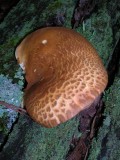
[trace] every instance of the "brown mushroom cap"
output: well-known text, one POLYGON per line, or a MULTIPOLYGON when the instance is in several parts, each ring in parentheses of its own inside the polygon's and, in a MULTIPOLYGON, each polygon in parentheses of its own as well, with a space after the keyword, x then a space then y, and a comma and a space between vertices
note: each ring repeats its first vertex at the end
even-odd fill
POLYGON ((96 51, 93 47, 84 37, 72 30, 61 27, 48 27, 46 28, 40 29, 28 35, 20 44, 17 48, 15 54, 18 61, 21 66, 25 71, 26 75, 26 79, 28 83, 27 88, 25 91, 24 102, 27 111, 30 116, 37 122, 46 127, 53 127, 59 124, 64 122, 73 117, 81 111, 89 107, 92 103, 104 90, 107 84, 108 78, 106 71, 103 65, 101 60, 96 51))

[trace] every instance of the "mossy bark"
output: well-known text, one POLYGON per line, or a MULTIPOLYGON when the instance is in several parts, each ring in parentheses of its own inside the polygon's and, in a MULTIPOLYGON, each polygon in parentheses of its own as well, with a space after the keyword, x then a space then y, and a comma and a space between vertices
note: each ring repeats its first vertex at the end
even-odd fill
MULTIPOLYGON (((40 0, 42 1, 34 0, 35 1, 30 0, 28 1, 20 0, 16 7, 15 6, 0 25, 0 34, 2 38, 0 40, 0 72, 5 75, 7 75, 13 79, 13 82, 18 83, 19 81, 19 77, 15 78, 15 72, 17 72, 19 68, 14 56, 14 52, 16 47, 25 36, 29 33, 47 24, 51 25, 51 19, 55 17, 59 13, 65 12, 66 15, 65 18, 64 26, 71 28, 71 19, 75 4, 74 0, 65 1, 63 0, 40 0)), ((76 117, 65 123, 55 128, 49 129, 42 127, 34 122, 30 119, 24 116, 20 116, 7 140, 5 145, 0 155, 0 159, 5 160, 39 160, 45 160, 49 159, 54 160, 64 160, 68 151, 73 135, 78 138, 82 135, 78 130, 79 121, 76 117)), ((89 19, 85 20, 84 24, 85 25, 81 24, 77 31, 84 35, 94 46, 103 60, 104 64, 106 64, 110 54, 112 51, 116 41, 118 38, 119 31, 117 26, 114 25, 120 24, 119 19, 120 15, 114 11, 119 4, 119 0, 114 2, 110 1, 105 1, 98 2, 98 9, 93 13, 89 19), (112 19, 113 15, 113 11, 116 18, 112 19)), ((90 152, 89 159, 92 157, 95 159, 101 159, 102 154, 102 142, 107 138, 106 146, 106 150, 104 156, 108 157, 108 148, 113 146, 109 143, 118 142, 119 138, 119 128, 117 122, 117 118, 116 113, 118 113, 119 104, 116 100, 117 95, 113 93, 119 94, 120 88, 114 88, 120 81, 116 80, 112 88, 109 93, 105 94, 105 102, 108 109, 105 110, 105 114, 106 118, 103 125, 100 130, 100 134, 98 134, 98 138, 99 142, 95 140, 93 142, 92 148, 90 152), (113 103, 116 104, 115 110, 113 113, 113 107, 111 104, 111 93, 114 94, 114 101, 113 103), (115 129, 110 132, 110 128, 114 127, 112 123, 112 117, 116 118, 115 122, 116 126, 115 129), (104 130, 105 125, 109 129, 104 130), (106 133, 103 134, 102 129, 106 133), (96 150, 93 148, 97 146, 96 150), (99 141, 103 138, 103 141, 99 141), (104 135, 102 138, 101 135, 104 135), (94 158, 93 154, 95 154, 94 158)), ((119 153, 114 149, 114 154, 116 154, 114 157, 119 153)))

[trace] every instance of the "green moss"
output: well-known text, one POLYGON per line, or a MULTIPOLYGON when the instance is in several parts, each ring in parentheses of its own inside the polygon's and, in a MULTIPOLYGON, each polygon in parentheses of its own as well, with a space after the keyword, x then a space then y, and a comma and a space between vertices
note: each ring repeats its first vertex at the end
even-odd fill
POLYGON ((47 10, 50 12, 54 12, 54 10, 61 8, 63 4, 63 1, 59 0, 57 0, 53 2, 48 5, 47 10))
POLYGON ((84 23, 76 30, 79 32, 89 40, 96 49, 98 52, 98 53, 102 59, 104 64, 106 64, 107 61, 111 52, 112 52, 113 42, 113 36, 112 29, 110 25, 111 18, 110 17, 108 13, 107 7, 106 3, 102 3, 102 2, 99 4, 97 5, 102 6, 98 8, 98 13, 93 13, 90 18, 90 19, 85 20, 84 23))
POLYGON ((65 0, 67 1, 61 0, 56 0, 54 1, 48 5, 42 14, 42 18, 46 19, 47 20, 51 18, 49 17, 55 17, 59 14, 61 13, 65 14, 65 24, 63 24, 67 27, 71 28, 71 22, 72 14, 74 9, 75 3, 75 1, 71 0, 65 0))
POLYGON ((31 139, 31 132, 32 132, 36 134, 32 136, 32 141, 30 142, 28 147, 26 148, 25 157, 26 160, 30 158, 29 157, 31 157, 30 159, 32 160, 34 158, 35 160, 39 159, 43 159, 58 160, 65 159, 65 156, 69 148, 68 145, 69 147, 71 137, 75 132, 75 131, 77 127, 78 123, 75 119, 70 121, 69 121, 64 124, 61 125, 55 128, 50 129, 42 128, 37 128, 34 126, 32 127, 29 135, 25 135, 27 136, 26 139, 31 139), (39 134, 35 135, 37 134, 36 133, 41 133, 39 134), (39 143, 38 141, 39 138, 39 143), (35 156, 36 154, 36 158, 35 156), (33 131, 34 129, 34 132, 33 131))
POLYGON ((56 16, 54 15, 56 14, 58 10, 60 10, 61 7, 62 9, 63 3, 61 0, 57 0, 53 2, 48 5, 42 14, 42 15, 44 19, 48 19, 52 16, 56 16))
POLYGON ((79 122, 80 121, 75 118, 74 118, 69 121, 54 128, 46 128, 42 127, 31 120, 26 118, 26 117, 21 116, 10 137, 4 149, 4 153, 0 154, 0 158, 2 159, 6 159, 13 160, 20 158, 20 160, 44 160, 48 159, 53 160, 60 160, 65 159, 66 153, 68 152, 70 143, 71 143, 71 138, 74 134, 77 138, 79 135, 79 133, 77 129, 79 122), (8 152, 11 150, 13 152, 8 152))
POLYGON ((14 52, 14 48, 15 46, 18 42, 17 38, 15 39, 16 38, 11 38, 9 39, 8 40, 8 41, 2 45, 0 45, 0 58, 1 56, 0 61, 0 73, 7 74, 11 77, 13 77, 14 73, 18 67, 17 67, 16 63, 17 64, 15 59, 14 52))
MULTIPOLYGON (((2 118, 0 118, 0 134, 5 135, 7 135, 8 132, 6 120, 6 116, 4 112, 4 116, 3 114, 2 118)), ((1 146, 1 142, 0 140, 0 144, 1 146)))

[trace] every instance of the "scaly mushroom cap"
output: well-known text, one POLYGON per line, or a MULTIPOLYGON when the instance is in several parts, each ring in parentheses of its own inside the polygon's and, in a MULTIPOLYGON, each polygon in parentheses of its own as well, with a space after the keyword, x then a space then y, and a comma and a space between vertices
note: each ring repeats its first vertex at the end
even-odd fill
POLYGON ((84 37, 72 30, 61 27, 49 27, 40 29, 32 33, 25 38, 17 48, 15 54, 18 61, 21 66, 24 70, 26 75, 26 79, 28 83, 27 88, 25 91, 24 102, 27 111, 30 116, 37 122, 46 127, 53 127, 59 124, 64 122, 73 117, 78 113, 83 110, 89 107, 94 100, 98 97, 101 92, 103 92, 107 84, 108 79, 106 71, 103 65, 101 60, 95 50, 92 46, 84 37))

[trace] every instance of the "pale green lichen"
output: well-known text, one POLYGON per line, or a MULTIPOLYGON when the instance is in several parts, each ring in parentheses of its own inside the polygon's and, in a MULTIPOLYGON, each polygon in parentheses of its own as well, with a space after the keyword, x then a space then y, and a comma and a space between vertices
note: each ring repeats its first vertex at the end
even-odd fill
MULTIPOLYGON (((17 73, 16 71, 15 78, 18 79, 18 75, 19 73, 19 77, 18 84, 13 83, 12 81, 13 80, 8 77, 9 76, 0 75, 0 101, 3 101, 7 103, 12 104, 16 106, 19 106, 20 107, 22 99, 23 93, 21 90, 23 85, 23 78, 20 71, 18 71, 17 73)), ((7 128, 11 129, 12 124, 15 120, 17 116, 17 113, 14 111, 10 109, 6 108, 5 107, 5 106, 0 105, 0 118, 3 119, 3 120, 7 118, 7 123, 5 124, 7 128)), ((1 122, 0 126, 2 124, 1 122)))

